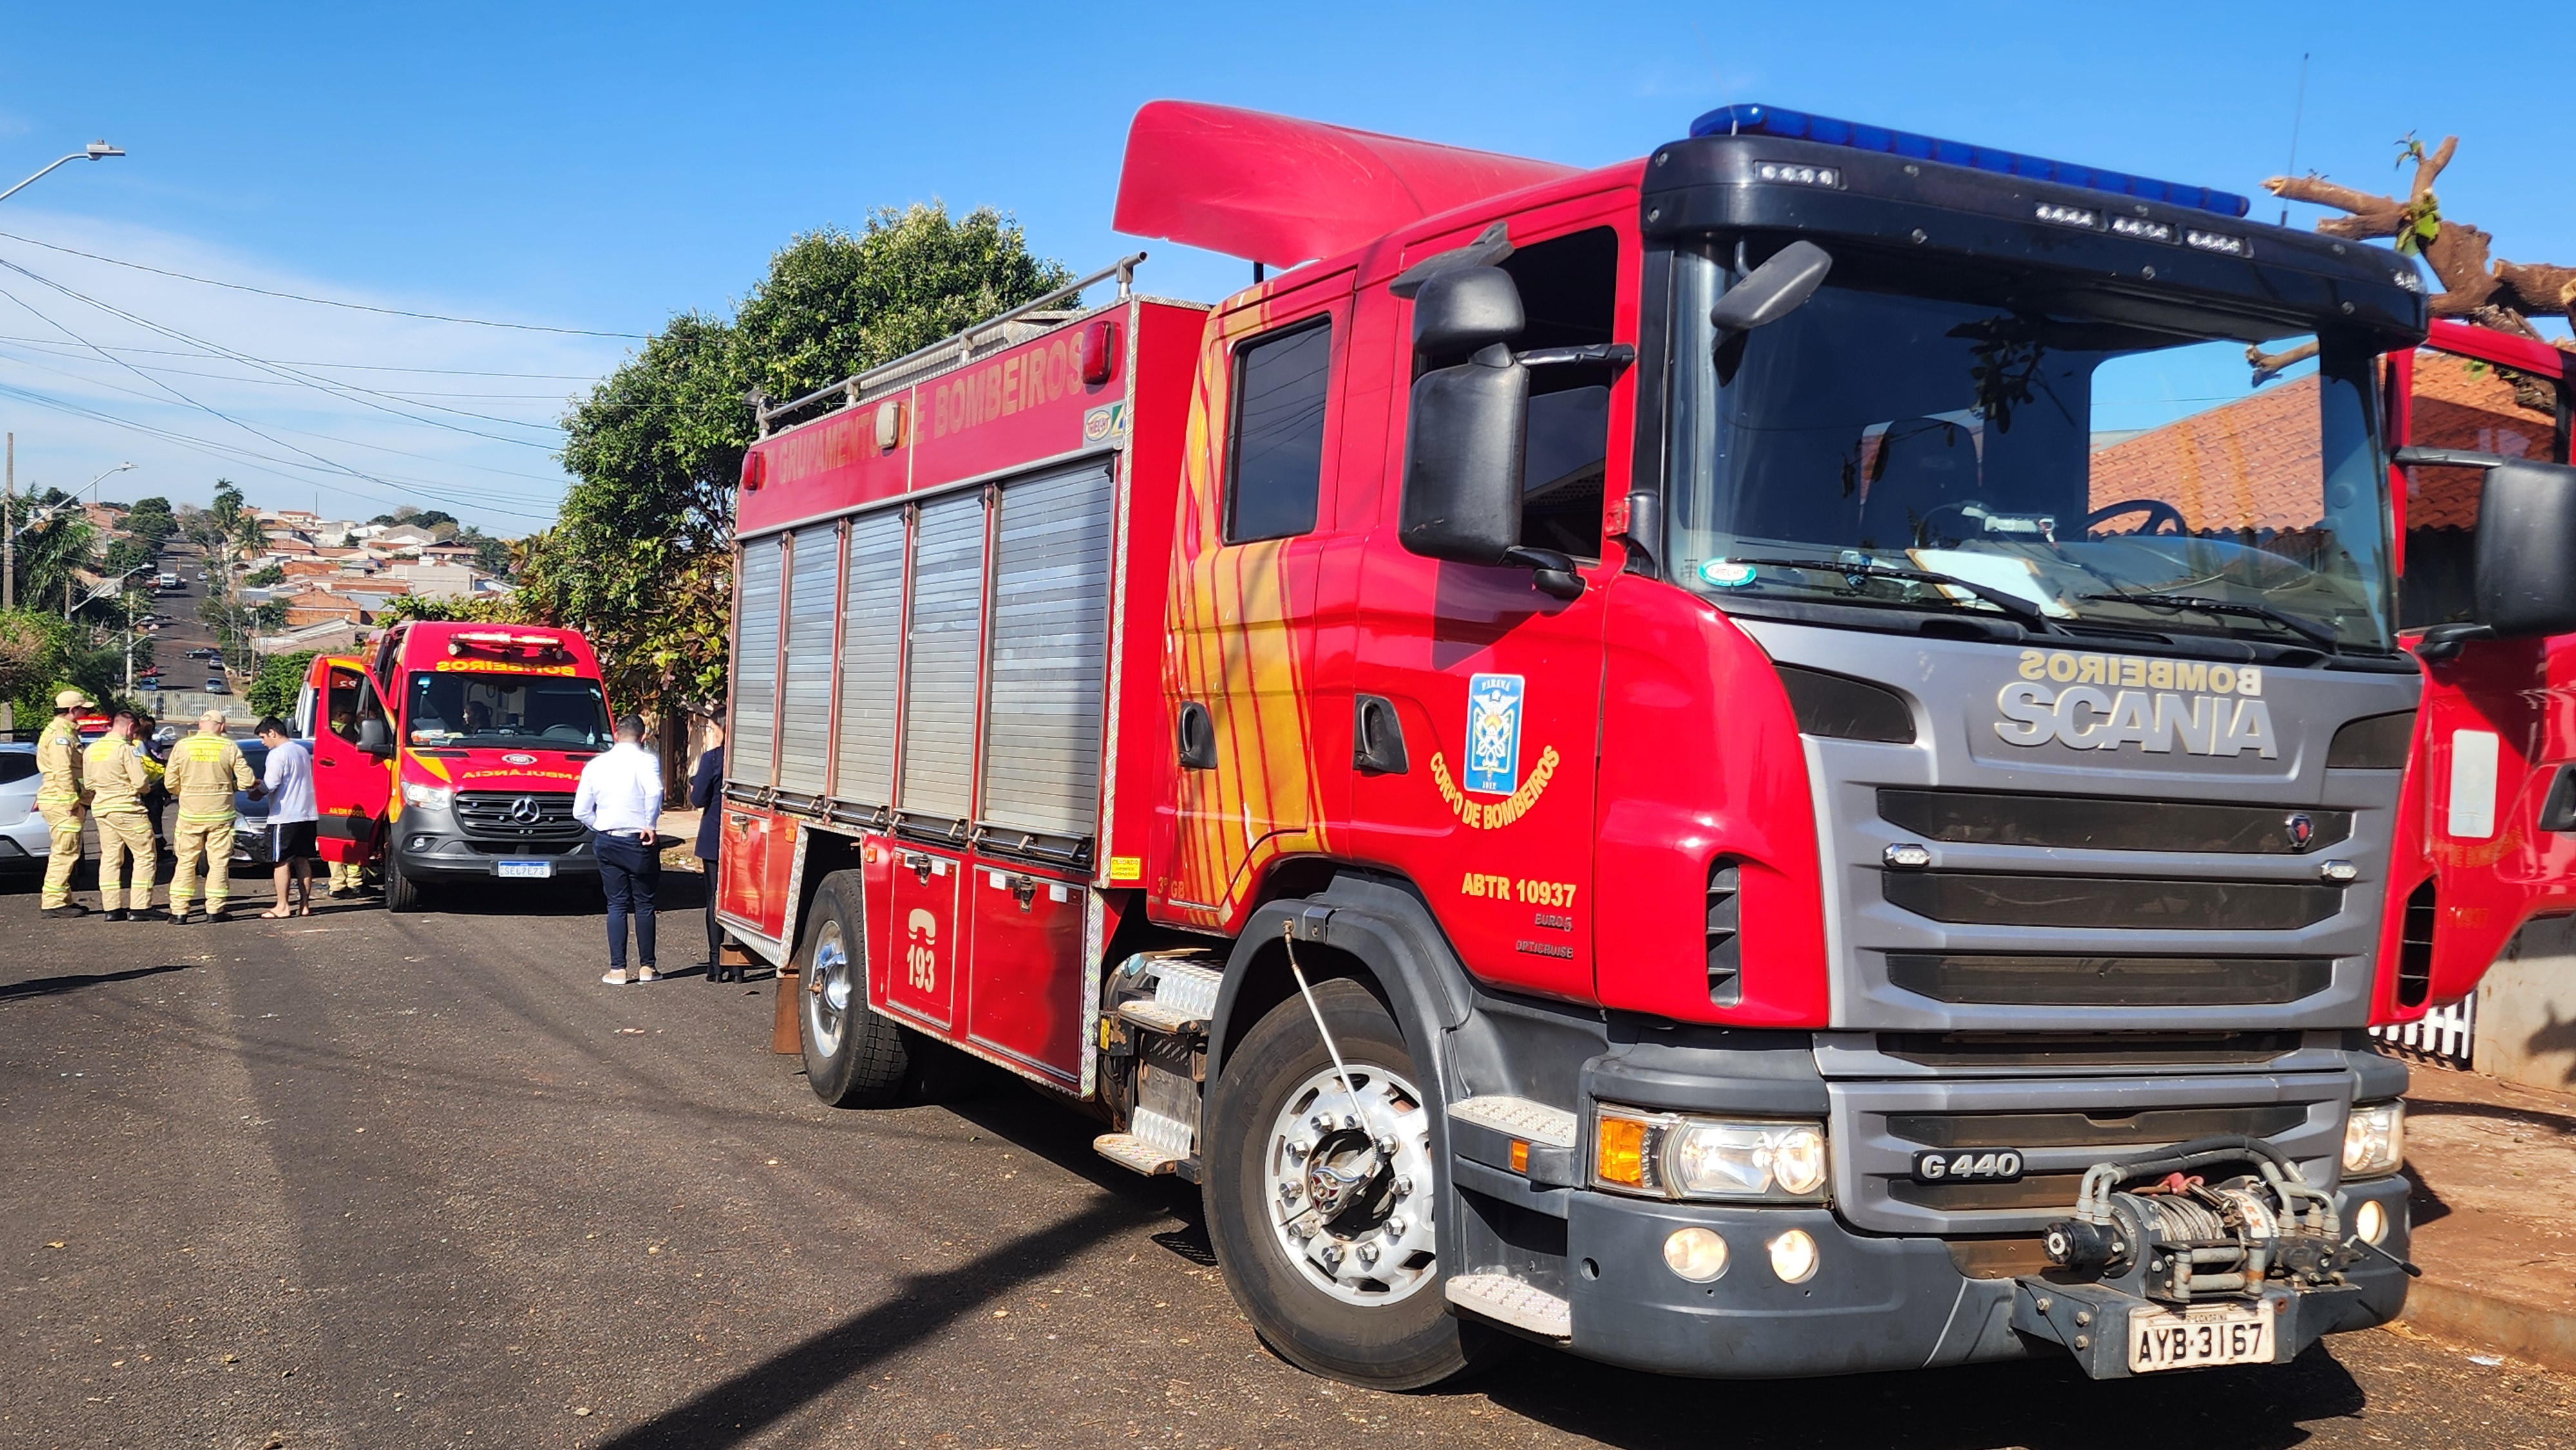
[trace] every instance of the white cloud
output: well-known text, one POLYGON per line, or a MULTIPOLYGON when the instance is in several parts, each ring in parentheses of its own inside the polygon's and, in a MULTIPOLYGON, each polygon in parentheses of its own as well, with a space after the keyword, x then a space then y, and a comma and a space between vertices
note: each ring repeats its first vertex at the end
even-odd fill
MULTIPOLYGON (((441 508, 495 533, 516 534, 550 521, 567 480, 555 459, 566 404, 637 344, 629 340, 483 327, 320 305, 188 281, 0 237, 0 282, 0 420, 17 435, 17 483, 77 487, 122 460, 138 467, 100 487, 111 500, 153 495, 204 503, 217 476, 232 478, 256 506, 317 507, 327 515, 366 517, 405 503, 441 508)), ((566 319, 519 316, 472 299, 386 292, 306 274, 173 233, 11 206, 0 210, 0 231, 80 252, 238 284, 393 309, 563 326, 566 319)))

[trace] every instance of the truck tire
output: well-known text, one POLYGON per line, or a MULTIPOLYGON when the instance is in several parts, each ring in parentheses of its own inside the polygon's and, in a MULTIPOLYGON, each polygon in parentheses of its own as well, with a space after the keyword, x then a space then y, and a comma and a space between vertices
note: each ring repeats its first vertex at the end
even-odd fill
POLYGON ((383 875, 384 898, 387 911, 395 913, 413 913, 424 909, 424 895, 421 885, 402 870, 397 853, 387 851, 383 875))
POLYGON ((1205 1204, 1211 1240, 1239 1306, 1273 1350, 1309 1372, 1380 1390, 1409 1390, 1440 1383, 1479 1365, 1504 1347, 1490 1331, 1448 1313, 1433 1244, 1435 1195, 1444 1189, 1433 1154, 1432 1116, 1439 1109, 1393 1018, 1358 982, 1333 979, 1316 985, 1315 1000, 1342 1053, 1375 1136, 1395 1140, 1392 1161, 1369 1133, 1347 1126, 1355 1115, 1303 998, 1294 996, 1266 1014, 1225 1062, 1205 1148, 1205 1204), (1271 1210, 1286 1201, 1285 1187, 1307 1211, 1282 1224, 1271 1210))
POLYGON ((859 874, 841 871, 826 878, 818 889, 808 915, 795 986, 801 999, 798 1015, 808 1082, 816 1096, 831 1107, 881 1107, 895 1100, 911 1068, 911 1053, 897 1024, 869 1008, 866 999, 863 909, 859 874))

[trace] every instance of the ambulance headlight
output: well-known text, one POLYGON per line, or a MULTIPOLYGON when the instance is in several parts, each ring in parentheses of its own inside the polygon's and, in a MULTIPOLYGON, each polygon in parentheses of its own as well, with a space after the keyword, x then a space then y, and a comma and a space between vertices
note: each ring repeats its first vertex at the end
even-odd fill
POLYGON ((402 797, 406 806, 431 810, 446 810, 452 806, 455 793, 452 787, 427 785, 422 783, 406 781, 402 786, 402 797))

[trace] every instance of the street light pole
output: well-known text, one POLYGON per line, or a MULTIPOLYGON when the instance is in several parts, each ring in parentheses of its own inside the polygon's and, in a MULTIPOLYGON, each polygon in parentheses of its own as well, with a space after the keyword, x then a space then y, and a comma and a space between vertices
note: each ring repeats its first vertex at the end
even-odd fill
MULTIPOLYGON (((7 465, 5 486, 0 486, 0 609, 15 608, 14 560, 14 431, 7 438, 7 465)), ((95 160, 126 156, 125 152, 103 140, 95 140, 79 151, 64 155, 0 193, 1 202, 56 169, 74 160, 95 160)))
POLYGON ((0 191, 0 200, 4 200, 61 166, 76 160, 97 160, 112 157, 123 157, 127 153, 102 140, 90 142, 83 150, 71 153, 59 158, 5 191, 0 191))

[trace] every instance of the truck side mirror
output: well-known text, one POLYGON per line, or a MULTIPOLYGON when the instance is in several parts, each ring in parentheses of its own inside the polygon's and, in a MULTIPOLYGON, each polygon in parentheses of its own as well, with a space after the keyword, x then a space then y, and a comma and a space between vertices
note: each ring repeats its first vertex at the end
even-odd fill
POLYGON ((2514 459, 2485 471, 2474 538, 2476 620, 2491 635, 2505 638, 2542 636, 2576 632, 2576 468, 2514 459))
POLYGON ((365 755, 388 758, 396 752, 388 724, 382 717, 370 715, 359 722, 356 746, 365 755))
POLYGON ((1413 341, 1417 354, 1473 354, 1465 362, 1424 372, 1411 389, 1399 536, 1406 550, 1425 557, 1475 564, 1499 564, 1519 542, 1520 487, 1526 448, 1529 372, 1504 344, 1526 326, 1521 299, 1512 277, 1496 266, 1456 267, 1423 280, 1414 300, 1413 341))
POLYGON ((1710 313, 1711 322, 1722 339, 1778 321, 1809 301, 1829 273, 1833 260, 1830 254, 1814 243, 1802 240, 1790 243, 1726 291, 1710 313))

